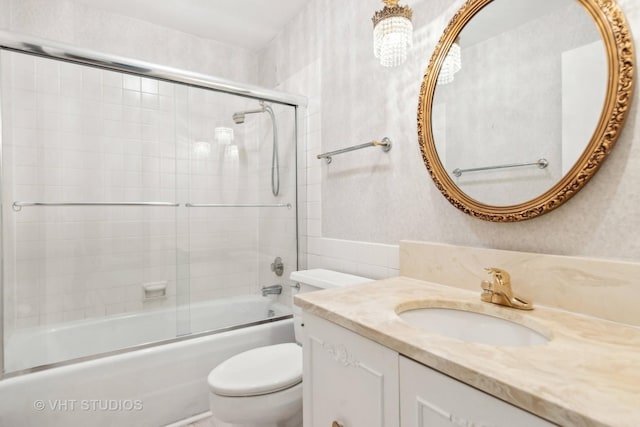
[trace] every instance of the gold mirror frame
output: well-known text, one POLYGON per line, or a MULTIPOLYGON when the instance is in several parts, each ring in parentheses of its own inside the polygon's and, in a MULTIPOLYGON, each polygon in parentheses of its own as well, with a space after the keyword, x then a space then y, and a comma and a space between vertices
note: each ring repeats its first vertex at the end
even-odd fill
POLYGON ((449 49, 467 23, 484 7, 494 0, 468 0, 458 11, 450 21, 434 51, 421 85, 417 118, 419 143, 424 162, 437 188, 454 206, 473 217, 494 222, 513 222, 527 220, 546 213, 560 206, 572 197, 591 179, 614 146, 630 108, 634 74, 634 50, 632 38, 625 17, 615 0, 577 0, 592 17, 604 41, 608 62, 608 81, 605 101, 598 125, 589 143, 576 163, 553 187, 541 195, 527 202, 508 206, 494 206, 478 202, 464 193, 449 176, 438 156, 433 136, 431 110, 439 72, 449 49))

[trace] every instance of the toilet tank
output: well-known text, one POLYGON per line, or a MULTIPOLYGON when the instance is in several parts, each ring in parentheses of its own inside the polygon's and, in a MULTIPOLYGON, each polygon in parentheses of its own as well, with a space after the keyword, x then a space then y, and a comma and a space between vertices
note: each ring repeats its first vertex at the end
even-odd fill
POLYGON ((289 278, 294 282, 292 290, 292 302, 296 342, 301 343, 302 334, 302 310, 293 303, 293 297, 298 294, 320 290, 346 286, 364 283, 372 281, 372 279, 354 275, 323 269, 313 269, 309 270, 295 271, 291 273, 289 278))

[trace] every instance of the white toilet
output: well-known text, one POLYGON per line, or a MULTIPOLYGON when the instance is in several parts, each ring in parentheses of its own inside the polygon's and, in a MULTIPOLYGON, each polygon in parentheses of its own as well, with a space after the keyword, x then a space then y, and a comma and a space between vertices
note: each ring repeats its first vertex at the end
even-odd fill
MULTIPOLYGON (((208 377, 208 383, 210 391, 210 405, 215 427, 302 427, 302 349, 297 343, 287 343, 256 348, 236 355, 223 362, 211 371, 208 377)), ((290 279, 299 285, 298 291, 292 294, 369 282, 372 279, 322 269, 291 272, 290 279)), ((300 343, 302 339, 301 310, 294 305, 293 310, 296 342, 300 343)))

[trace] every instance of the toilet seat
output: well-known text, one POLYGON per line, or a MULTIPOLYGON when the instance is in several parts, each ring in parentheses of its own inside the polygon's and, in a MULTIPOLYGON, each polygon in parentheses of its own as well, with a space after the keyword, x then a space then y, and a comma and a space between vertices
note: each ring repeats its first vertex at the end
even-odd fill
POLYGON ((283 390, 294 386, 302 381, 302 348, 294 343, 286 343, 256 348, 236 355, 223 362, 211 371, 208 377, 208 384, 213 393, 220 396, 237 397, 259 396, 283 390))

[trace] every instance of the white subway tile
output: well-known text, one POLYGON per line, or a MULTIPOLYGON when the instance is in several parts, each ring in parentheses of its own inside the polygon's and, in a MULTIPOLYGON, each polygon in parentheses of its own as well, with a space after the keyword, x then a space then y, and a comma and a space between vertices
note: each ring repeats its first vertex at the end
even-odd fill
POLYGON ((73 99, 81 98, 83 94, 83 87, 81 79, 61 78, 60 83, 60 94, 65 97, 73 99))
POLYGON ((139 91, 125 90, 123 92, 123 103, 124 105, 133 106, 140 106, 141 102, 141 94, 139 91))
POLYGON ((135 123, 142 123, 142 115, 143 109, 138 107, 124 106, 123 109, 123 114, 122 119, 124 122, 135 123))
POLYGON ((159 91, 160 95, 165 95, 163 96, 169 97, 173 96, 174 92, 174 88, 175 84, 163 81, 159 81, 159 91))
POLYGON ((321 236, 322 232, 321 221, 317 220, 311 220, 311 219, 307 221, 307 230, 308 236, 321 236))
POLYGON ((29 317, 18 317, 15 321, 15 327, 18 329, 28 328, 36 326, 39 324, 39 317, 37 316, 33 316, 29 317))
POLYGON ((129 91, 135 91, 139 92, 141 89, 141 79, 140 77, 131 75, 124 74, 122 75, 123 81, 123 88, 129 91))
POLYGON ((40 316, 40 325, 50 325, 54 324, 61 323, 64 321, 64 317, 62 312, 58 312, 54 313, 42 313, 40 316))
POLYGON ((103 70, 102 73, 102 82, 105 87, 113 87, 122 89, 123 85, 123 74, 118 72, 103 70))
POLYGON ((46 295, 41 297, 40 306, 40 311, 43 313, 59 313, 63 311, 65 296, 62 294, 54 294, 50 295, 46 295))
POLYGON ((154 109, 154 110, 159 108, 159 98, 157 94, 149 93, 142 93, 141 100, 141 105, 145 108, 154 109))
POLYGON ((84 309, 84 317, 87 318, 93 318, 102 317, 106 315, 106 310, 105 306, 91 306, 84 309))
POLYGON ((20 108, 34 110, 37 108, 36 95, 36 91, 17 89, 12 89, 10 97, 12 106, 20 108))
POLYGON ((123 303, 119 303, 115 304, 111 304, 106 306, 105 309, 106 315, 111 315, 120 314, 125 312, 125 304, 123 303))
POLYGON ((14 128, 12 134, 13 132, 11 143, 15 146, 22 146, 35 147, 40 145, 39 142, 41 141, 40 136, 37 130, 33 129, 19 128, 14 128))
POLYGON ((103 101, 110 104, 114 104, 118 105, 122 103, 123 97, 123 93, 121 88, 119 87, 103 86, 103 101))
POLYGON ((11 62, 11 75, 13 87, 16 88, 34 90, 35 88, 35 80, 36 70, 35 57, 24 55, 12 55, 11 62))
POLYGON ((99 82, 88 81, 84 80, 82 87, 82 96, 84 99, 97 100, 101 100, 103 96, 102 84, 99 82))
POLYGON ((152 94, 158 94, 159 92, 159 87, 158 80, 149 78, 142 78, 141 81, 141 88, 142 92, 144 92, 152 94))
POLYGON ((321 200, 321 186, 320 184, 317 184, 313 185, 307 185, 306 190, 307 188, 307 198, 308 202, 320 202, 321 200))

